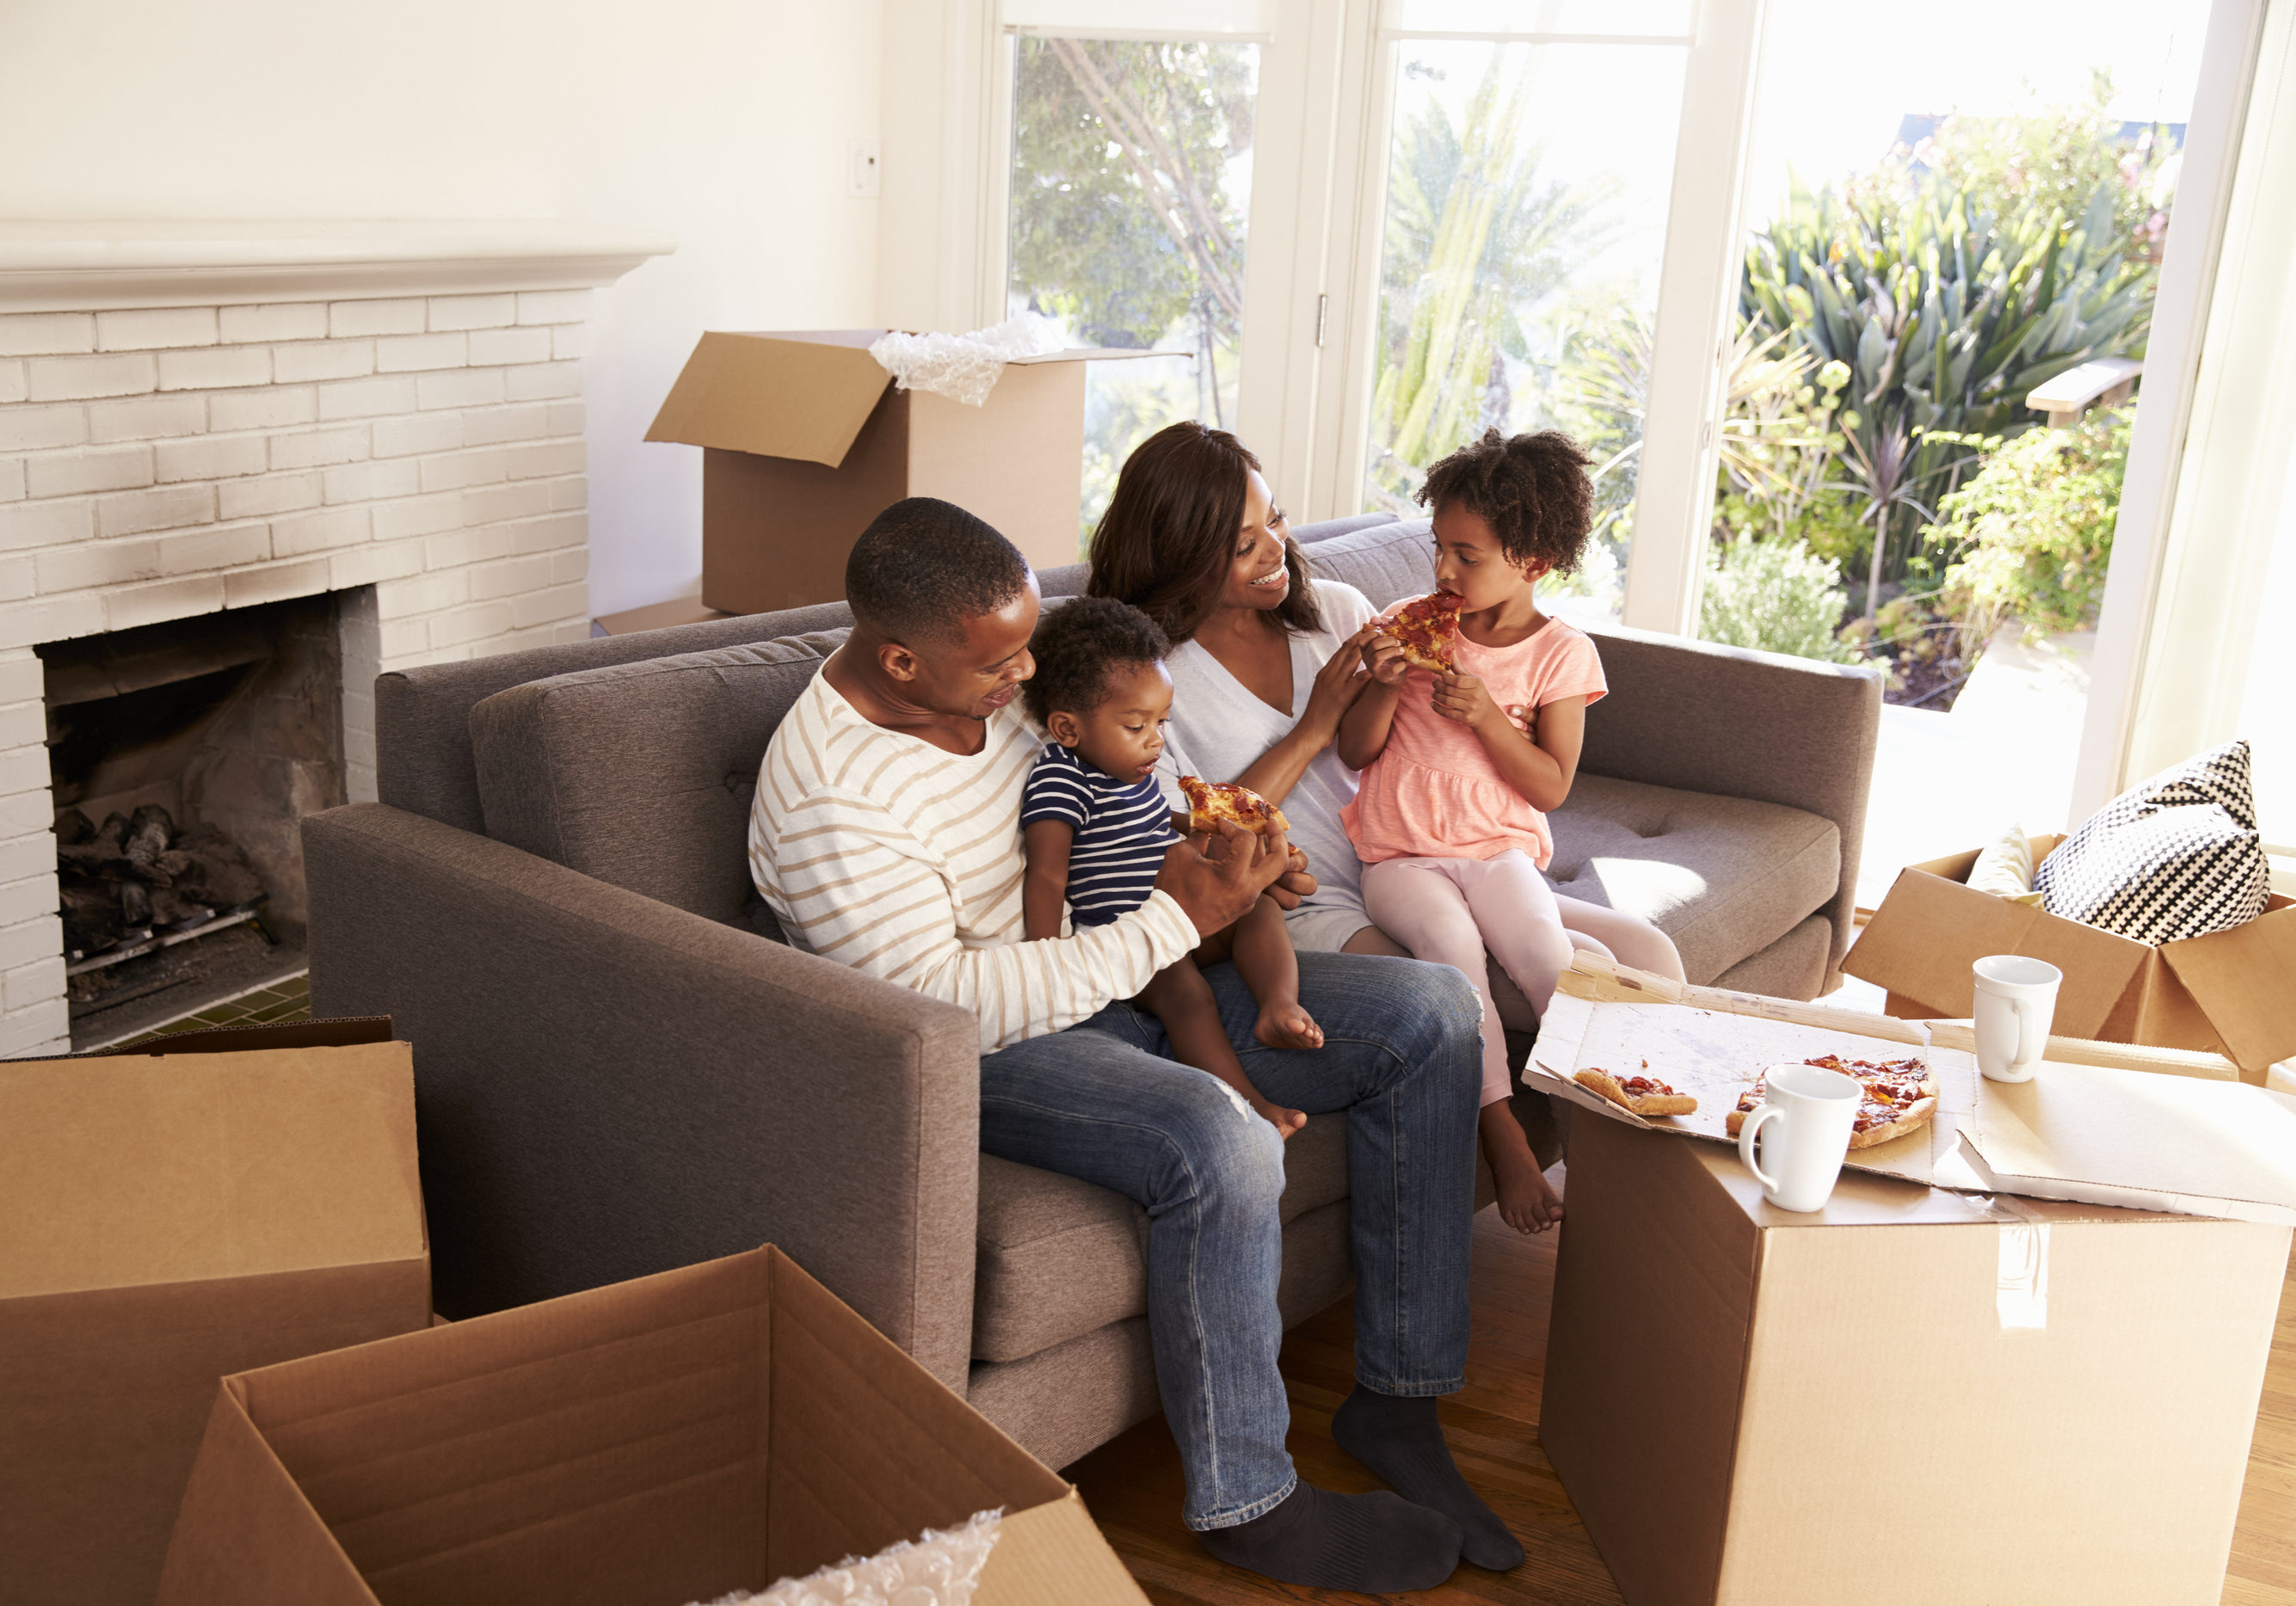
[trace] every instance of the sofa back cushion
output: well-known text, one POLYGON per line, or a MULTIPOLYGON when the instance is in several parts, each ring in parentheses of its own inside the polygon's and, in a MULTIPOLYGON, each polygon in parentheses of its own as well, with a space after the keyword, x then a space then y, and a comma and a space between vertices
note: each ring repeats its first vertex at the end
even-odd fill
POLYGON ((1381 610, 1399 600, 1432 591, 1436 585, 1430 520, 1423 519, 1363 524, 1306 545, 1310 566, 1316 575, 1352 585, 1381 610))
POLYGON ((486 834, 603 881, 721 922, 749 923, 753 894, 746 857, 747 823, 759 766, 773 730, 848 631, 836 630, 581 671, 512 687, 480 701, 469 712, 469 730, 486 834))

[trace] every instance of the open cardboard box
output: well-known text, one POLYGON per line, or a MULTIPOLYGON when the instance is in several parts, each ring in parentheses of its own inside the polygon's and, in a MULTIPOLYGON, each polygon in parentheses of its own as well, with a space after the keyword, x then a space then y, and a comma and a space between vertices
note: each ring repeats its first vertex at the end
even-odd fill
POLYGON ((1145 1606, 1145 1599, 1093 1524, 1076 1493, 774 1248, 770 1248, 225 1379, 183 1507, 158 1597, 162 1606, 374 1606, 378 1601, 447 1606, 675 1606, 753 1590, 1002 1506, 1004 1520, 975 1606, 1145 1606))
MULTIPOLYGON (((1906 867, 1849 953, 1843 970, 1887 988, 1889 1013, 1902 1017, 1968 1018, 1973 1007, 1972 963, 1990 954, 2018 954, 2046 960, 2065 972, 2054 1018, 2056 1030, 2069 1037, 2222 1053, 2240 1067, 2245 1079, 2262 1085, 2267 1066, 2296 1053, 2296 905, 2276 894, 2260 918, 2225 932, 2156 946, 2144 944, 1965 886, 1979 855, 1973 851, 1906 867)), ((2037 863, 2063 839, 2046 836, 2032 840, 2037 863)))
POLYGON ((899 389, 867 349, 886 330, 703 333, 644 438, 703 447, 703 594, 708 608, 742 615, 841 600, 845 561, 855 541, 879 512, 908 496, 935 496, 961 505, 997 529, 1040 569, 1078 561, 1086 362, 1172 355, 1133 350, 1070 350, 1012 361, 982 406, 975 407, 929 392, 899 389))
POLYGON ((226 1029, 168 1037, 148 1050, 0 1065, 0 1599, 149 1605, 219 1378, 228 1373, 423 1327, 430 1319, 429 1258, 418 1180, 410 1047, 390 1040, 388 1019, 226 1029))

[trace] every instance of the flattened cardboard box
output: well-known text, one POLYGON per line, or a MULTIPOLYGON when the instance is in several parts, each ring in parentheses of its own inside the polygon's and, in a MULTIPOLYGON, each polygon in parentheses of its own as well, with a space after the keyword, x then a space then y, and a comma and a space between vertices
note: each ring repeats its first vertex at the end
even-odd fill
POLYGON ((1039 569, 1074 563, 1078 555, 1086 362, 1167 355, 1140 351, 1070 350, 1010 362, 983 406, 972 406, 932 393, 898 389, 867 349, 886 330, 703 333, 644 438, 703 447, 703 603, 732 614, 763 612, 843 599, 845 562, 854 542, 880 511, 907 496, 930 496, 957 504, 996 528, 1039 569))
POLYGON ((1960 1194, 1847 1171, 1822 1214, 1802 1217, 1772 1209, 1728 1150, 1581 1118, 1571 1131, 1570 1211, 1562 1231, 1540 1421, 1541 1442, 1629 1606, 1932 1606, 1944 1602, 2060 1606, 2215 1606, 2220 1594, 2290 1247, 2289 1227, 1960 1194))
MULTIPOLYGON (((2225 932, 2156 946, 2144 944, 1965 886, 1978 855, 1973 851, 1905 868, 1850 950, 1843 970, 1889 989, 1889 1012, 1902 1017, 1967 1018, 1973 1009, 1972 963, 1990 954, 2019 954, 2048 961, 2066 973, 2056 1004, 2054 1029, 2067 1037, 2224 1053, 2259 1085, 2267 1067, 2296 1053, 2296 905, 2276 895, 2261 917, 2225 932)), ((2035 838, 2037 858, 2054 849, 2062 838, 2035 838)))
POLYGON ((225 1380, 168 1557, 160 1606, 374 1606, 378 1601, 448 1606, 676 1606, 752 1589, 1002 1506, 1006 1515, 975 1599, 977 1606, 1144 1606, 1145 1599, 1086 1515, 1079 1495, 772 1247, 225 1380))
POLYGON ((382 1020, 313 1023, 186 1034, 143 1053, 0 1063, 0 1592, 24 1602, 149 1603, 220 1376, 424 1326, 429 1319, 429 1263, 417 1172, 410 1052, 382 1020))

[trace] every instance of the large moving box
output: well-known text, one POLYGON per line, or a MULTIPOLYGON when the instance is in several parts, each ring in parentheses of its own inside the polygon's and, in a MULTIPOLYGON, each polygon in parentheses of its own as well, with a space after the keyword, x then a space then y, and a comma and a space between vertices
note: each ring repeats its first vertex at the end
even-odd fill
MULTIPOLYGON (((1889 1012, 1904 1017, 1966 1018, 1972 1010, 1972 963, 1990 954, 2019 954, 2047 961, 2064 971, 2053 1028, 2059 1035, 2222 1053, 2240 1067, 2246 1079, 2261 1084, 2267 1067, 2296 1053, 2296 906, 2277 895, 2259 920, 2207 937, 2152 946, 1965 886, 1979 854, 1972 851, 1906 868, 1851 948, 1842 969, 1889 990, 1889 1012)), ((2037 861, 2062 839, 2041 836, 2032 842, 2037 861)))
POLYGON ((1010 362, 983 405, 974 407, 931 392, 899 389, 867 349, 884 329, 821 332, 703 333, 644 438, 703 447, 703 602, 709 608, 742 615, 841 600, 845 561, 855 541, 879 512, 908 496, 938 497, 964 507, 999 529, 1040 569, 1078 560, 1086 361, 1166 354, 1073 349, 1010 362))
POLYGON ((1002 1506, 1005 1515, 975 1606, 1146 1606, 1075 1492, 775 1250, 770 1248, 225 1380, 168 1554, 160 1606, 373 1606, 378 1600, 518 1606, 674 1606, 763 1586, 1002 1506))
POLYGON ((417 1172, 410 1052, 382 1020, 322 1022, 193 1034, 163 1041, 157 1053, 0 1064, 0 1600, 148 1606, 218 1381, 228 1373, 424 1327, 430 1317, 428 1256, 417 1172))

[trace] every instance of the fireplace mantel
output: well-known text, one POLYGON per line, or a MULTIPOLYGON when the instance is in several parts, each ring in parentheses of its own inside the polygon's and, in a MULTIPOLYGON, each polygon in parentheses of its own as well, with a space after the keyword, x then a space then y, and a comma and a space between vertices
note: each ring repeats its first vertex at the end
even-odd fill
POLYGON ((0 218, 0 314, 234 305, 602 287, 646 261, 676 250, 675 239, 656 232, 554 220, 61 220, 0 218))

